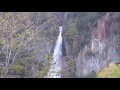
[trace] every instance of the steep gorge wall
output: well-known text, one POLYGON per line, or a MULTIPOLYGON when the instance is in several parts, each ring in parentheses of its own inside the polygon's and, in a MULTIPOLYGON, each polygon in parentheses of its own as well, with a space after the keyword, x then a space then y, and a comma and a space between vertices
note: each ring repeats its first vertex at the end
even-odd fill
POLYGON ((108 66, 110 62, 119 63, 120 61, 120 57, 116 49, 117 49, 118 46, 120 41, 120 35, 118 34, 114 34, 115 31, 117 27, 118 23, 115 19, 114 17, 115 15, 111 13, 108 13, 100 19, 98 20, 97 25, 95 28, 94 27, 91 33, 92 37, 91 41, 89 45, 85 45, 85 47, 79 51, 79 52, 75 58, 76 66, 76 76, 78 77, 82 77, 86 76, 92 72, 95 71, 93 72, 97 72, 99 71, 103 68, 107 67, 108 66))

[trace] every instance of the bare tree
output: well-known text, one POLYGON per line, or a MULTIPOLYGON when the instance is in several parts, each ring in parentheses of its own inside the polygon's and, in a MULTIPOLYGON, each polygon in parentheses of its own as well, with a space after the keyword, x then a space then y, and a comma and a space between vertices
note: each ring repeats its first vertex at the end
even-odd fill
MULTIPOLYGON (((0 13, 0 31, 1 29, 0 33, 1 37, 0 35, 0 40, 3 42, 0 48, 1 48, 0 54, 4 52, 5 58, 4 60, 0 60, 0 66, 2 67, 1 76, 2 77, 8 77, 8 73, 10 69, 15 62, 20 52, 22 47, 27 44, 34 39, 37 34, 42 31, 46 24, 50 22, 54 19, 54 17, 45 22, 39 26, 36 25, 34 20, 31 20, 33 16, 34 12, 3 12, 5 13, 0 13)), ((47 40, 45 37, 40 39, 42 39, 42 41, 47 40)), ((43 46, 45 45, 45 42, 42 43, 43 46)), ((42 46, 39 49, 44 47, 42 47, 42 46)), ((41 35, 42 37, 42 34, 41 35)))

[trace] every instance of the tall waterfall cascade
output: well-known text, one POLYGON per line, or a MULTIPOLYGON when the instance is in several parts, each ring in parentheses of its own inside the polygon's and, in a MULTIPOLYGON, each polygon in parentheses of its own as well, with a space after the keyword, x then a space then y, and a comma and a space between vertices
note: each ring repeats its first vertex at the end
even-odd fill
POLYGON ((50 69, 48 73, 47 78, 61 78, 60 72, 61 68, 61 63, 62 49, 62 26, 59 26, 59 35, 57 39, 56 44, 54 51, 52 65, 51 63, 50 69))

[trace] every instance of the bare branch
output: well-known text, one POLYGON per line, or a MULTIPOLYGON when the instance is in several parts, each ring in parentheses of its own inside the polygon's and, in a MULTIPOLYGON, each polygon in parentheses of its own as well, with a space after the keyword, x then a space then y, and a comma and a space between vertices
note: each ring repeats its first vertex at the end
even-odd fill
POLYGON ((10 64, 8 68, 7 66, 6 73, 5 72, 6 76, 8 72, 11 67, 14 63, 19 52, 23 42, 25 35, 24 35, 20 45, 13 59, 11 64, 10 64))

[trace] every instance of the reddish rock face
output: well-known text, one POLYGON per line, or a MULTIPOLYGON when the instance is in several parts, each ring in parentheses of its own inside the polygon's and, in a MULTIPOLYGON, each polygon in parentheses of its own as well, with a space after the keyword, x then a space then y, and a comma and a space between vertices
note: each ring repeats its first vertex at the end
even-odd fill
POLYGON ((111 28, 110 30, 112 23, 112 18, 110 18, 110 14, 108 13, 103 17, 101 18, 103 19, 99 19, 98 22, 97 27, 93 29, 92 33, 92 37, 99 39, 101 41, 102 41, 110 36, 112 33, 111 28))

